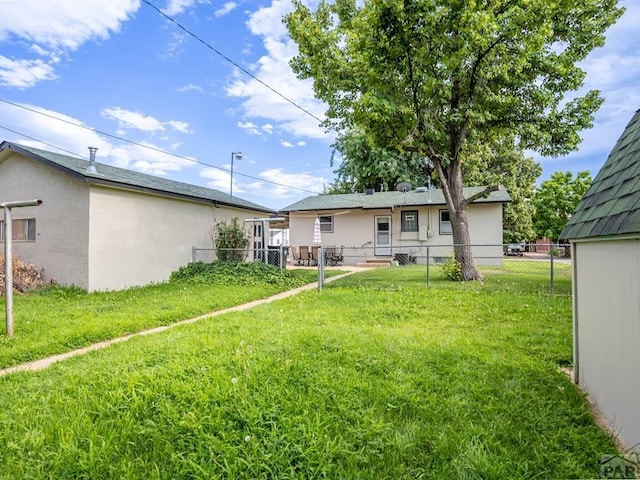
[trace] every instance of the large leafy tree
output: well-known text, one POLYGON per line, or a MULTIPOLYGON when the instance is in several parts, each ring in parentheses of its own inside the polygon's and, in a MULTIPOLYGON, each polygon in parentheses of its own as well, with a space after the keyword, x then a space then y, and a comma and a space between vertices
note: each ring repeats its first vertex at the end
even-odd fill
POLYGON ((580 171, 574 179, 573 172, 554 172, 550 179, 543 181, 538 189, 534 198, 535 211, 534 226, 538 238, 546 237, 554 241, 558 240, 561 233, 582 198, 592 183, 592 177, 588 171, 580 171))
POLYGON ((565 95, 582 87, 585 74, 577 65, 590 51, 604 43, 604 33, 622 12, 615 0, 550 1, 546 0, 337 0, 332 4, 322 0, 313 12, 299 0, 294 0, 294 11, 285 18, 286 25, 299 50, 291 65, 300 78, 312 78, 316 96, 328 104, 326 125, 343 132, 356 127, 363 130, 372 143, 382 146, 393 145, 399 150, 418 153, 432 162, 443 190, 451 218, 456 259, 462 264, 462 279, 469 280, 481 278, 473 262, 466 207, 479 196, 464 198, 462 161, 470 148, 497 140, 512 142, 520 150, 531 149, 546 155, 564 154, 576 148, 579 142, 579 131, 592 125, 592 115, 602 103, 598 92, 591 91, 569 100, 565 95))
POLYGON ((535 232, 533 226, 533 217, 535 210, 533 203, 533 199, 536 192, 536 181, 542 172, 542 166, 532 158, 525 156, 524 153, 507 144, 495 143, 482 145, 472 154, 468 155, 463 164, 463 172, 466 185, 472 186, 495 185, 502 185, 508 192, 512 201, 504 206, 503 215, 503 241, 507 243, 527 241, 535 237, 535 232))
POLYGON ((329 189, 329 193, 344 193, 361 192, 368 188, 372 188, 378 191, 393 190, 399 182, 409 182, 416 186, 428 185, 428 178, 432 172, 421 156, 415 153, 399 151, 393 148, 385 148, 371 144, 363 131, 354 130, 339 136, 334 144, 334 153, 330 164, 334 166, 334 157, 337 153, 343 159, 335 171, 336 179, 329 189))
MULTIPOLYGON (((504 206, 503 215, 503 241, 507 243, 525 241, 536 237, 533 227, 533 217, 534 211, 533 198, 536 191, 536 181, 542 172, 541 165, 509 145, 496 143, 482 145, 473 152, 468 153, 463 164, 463 172, 466 186, 502 185, 509 193, 513 201, 504 206)), ((362 132, 349 132, 340 136, 333 146, 343 159, 335 172, 337 177, 328 190, 329 194, 360 192, 369 187, 378 190, 389 190, 402 181, 410 182, 414 186, 428 185, 433 171, 425 161, 418 154, 398 152, 390 146, 386 148, 370 145, 362 132)))

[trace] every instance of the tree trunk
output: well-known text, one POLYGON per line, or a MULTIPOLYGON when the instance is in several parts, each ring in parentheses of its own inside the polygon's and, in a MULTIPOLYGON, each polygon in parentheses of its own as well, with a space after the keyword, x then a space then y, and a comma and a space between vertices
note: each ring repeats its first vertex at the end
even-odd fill
POLYGON ((463 188, 463 179, 461 167, 461 162, 457 161, 452 162, 447 168, 446 175, 439 160, 434 161, 443 188, 443 192, 449 211, 453 237, 455 259, 461 264, 461 281, 467 281, 482 280, 482 274, 476 269, 472 252, 467 213, 467 201, 464 197, 463 188))
POLYGON ((455 259, 461 264, 461 280, 465 281, 482 280, 482 275, 476 268, 472 252, 471 241, 469 231, 466 207, 458 210, 456 213, 450 216, 452 227, 455 259))

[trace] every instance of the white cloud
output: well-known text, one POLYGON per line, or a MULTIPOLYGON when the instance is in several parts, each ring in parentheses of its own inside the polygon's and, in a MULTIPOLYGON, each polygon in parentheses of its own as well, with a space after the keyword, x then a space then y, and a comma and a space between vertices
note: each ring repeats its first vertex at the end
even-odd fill
MULTIPOLYGON (((296 197, 311 195, 315 193, 322 193, 324 186, 329 183, 324 177, 312 175, 306 172, 298 173, 285 173, 282 168, 266 169, 257 175, 264 181, 254 179, 234 171, 233 182, 233 194, 247 194, 255 198, 259 202, 264 202, 264 198, 288 199, 296 197)), ((205 168, 200 171, 199 176, 206 179, 206 186, 228 193, 230 186, 230 172, 215 168, 205 168)), ((229 165, 223 166, 228 169, 229 165)))
POLYGON ((262 130, 268 134, 273 134, 274 128, 272 124, 267 123, 262 126, 262 130))
POLYGON ((293 148, 294 146, 293 144, 287 141, 281 141, 281 145, 286 148, 293 148))
POLYGON ((15 37, 54 49, 67 49, 74 50, 87 41, 98 38, 108 38, 110 33, 119 31, 121 24, 126 21, 140 6, 139 0, 111 0, 107 2, 79 2, 75 0, 60 0, 56 1, 42 1, 28 8, 25 2, 14 1, 2 2, 2 21, 0 25, 0 42, 15 37))
POLYGON ((132 128, 147 132, 154 132, 165 131, 167 126, 171 127, 175 131, 183 133, 189 133, 189 124, 185 122, 171 120, 166 122, 162 122, 151 116, 139 112, 135 112, 123 109, 120 107, 110 107, 102 110, 101 115, 105 118, 117 121, 120 128, 132 128))
MULTIPOLYGON (((311 80, 299 81, 290 68, 288 62, 298 52, 295 43, 289 38, 285 27, 282 22, 282 16, 291 10, 291 2, 274 0, 269 7, 262 8, 252 14, 247 24, 252 34, 261 37, 267 53, 256 61, 251 69, 258 78, 284 96, 320 119, 324 118, 325 105, 314 98, 311 80)), ((237 71, 235 79, 227 88, 227 94, 231 97, 243 99, 242 106, 244 116, 250 118, 260 118, 265 119, 291 135, 331 140, 317 120, 266 87, 256 80, 249 78, 237 71)))
POLYGON ((306 146, 306 142, 304 141, 299 141, 295 144, 300 147, 306 146))
POLYGON ((283 199, 297 197, 301 195, 306 196, 316 193, 322 193, 325 185, 329 183, 324 177, 311 175, 309 172, 295 173, 285 173, 282 168, 276 168, 263 171, 258 176, 266 181, 265 182, 255 181, 250 183, 245 186, 245 191, 266 196, 283 199))
POLYGON ((12 60, 0 55, 0 86, 11 87, 21 89, 32 87, 42 80, 52 80, 57 77, 52 66, 38 59, 34 60, 12 60))
POLYGON ((214 12, 214 16, 217 18, 225 15, 229 13, 235 9, 238 5, 234 2, 226 2, 223 7, 219 9, 214 12))
MULTIPOLYGON (((206 185, 211 188, 218 189, 222 191, 228 192, 230 185, 230 173, 216 168, 205 168, 200 171, 199 176, 207 180, 206 185)), ((237 185, 237 176, 234 176, 234 191, 241 193, 242 191, 237 185)))
POLYGON ((53 66, 58 63, 64 52, 75 50, 88 41, 108 38, 111 33, 119 31, 121 24, 129 19, 140 6, 139 0, 111 0, 107 2, 79 2, 74 0, 39 1, 37 4, 17 1, 2 2, 2 22, 0 22, 0 44, 7 43, 20 45, 26 42, 27 48, 23 53, 30 58, 19 58, 15 56, 10 60, 3 57, 0 69, 0 81, 2 85, 18 88, 29 88, 41 81, 56 78, 53 66))
POLYGON ((179 121, 172 121, 174 120, 166 122, 166 125, 172 126, 173 130, 183 133, 190 133, 189 130, 189 125, 187 122, 179 121))
POLYGON ((168 45, 166 50, 163 54, 159 55, 162 60, 172 60, 176 59, 186 52, 186 48, 185 50, 184 45, 188 42, 188 38, 186 34, 172 32, 171 35, 173 39, 168 45))
POLYGON ((166 7, 160 10, 165 14, 169 16, 174 16, 182 13, 182 12, 196 3, 195 0, 169 0, 166 7))
POLYGON ((158 151, 164 149, 160 146, 146 142, 140 142, 152 149, 126 143, 118 144, 106 140, 78 119, 58 112, 27 104, 21 104, 22 108, 0 102, 0 118, 12 118, 12 130, 20 133, 3 132, 2 139, 55 152, 55 147, 61 148, 63 154, 74 154, 82 158, 89 158, 88 146, 98 147, 97 156, 99 162, 112 164, 122 168, 131 168, 146 173, 158 175, 166 175, 170 172, 176 172, 195 165, 191 159, 178 157, 158 151))
POLYGON ((28 104, 22 104, 18 107, 4 103, 0 103, 0 118, 11 118, 11 128, 19 133, 3 133, 3 139, 48 150, 52 148, 46 144, 60 147, 79 156, 88 158, 88 146, 99 147, 100 155, 104 155, 104 151, 109 149, 109 144, 96 133, 90 129, 81 127, 87 126, 79 119, 54 111, 28 104), (40 141, 27 138, 29 137, 36 138, 40 141), (58 118, 63 121, 56 120, 50 117, 58 118))
POLYGON ((590 169, 595 174, 607 157, 626 125, 640 105, 640 84, 637 80, 640 75, 640 43, 628 40, 637 36, 637 26, 640 22, 640 3, 630 0, 621 2, 626 8, 626 13, 607 31, 607 41, 603 47, 593 51, 581 65, 587 74, 584 88, 577 92, 579 96, 589 90, 599 90, 605 101, 601 108, 595 113, 594 127, 581 133, 582 141, 578 151, 564 157, 542 159, 539 155, 535 155, 551 172, 557 170, 579 170, 590 169))
POLYGON ((161 147, 148 142, 141 142, 142 146, 129 144, 125 144, 114 146, 108 149, 106 153, 111 163, 118 167, 136 170, 148 174, 162 176, 166 176, 171 172, 177 172, 195 165, 192 159, 174 156, 160 152, 161 147))
POLYGON ((252 122, 245 122, 239 121, 236 125, 247 133, 251 135, 259 135, 261 134, 257 126, 252 122))
POLYGON ((197 85, 193 84, 187 84, 187 85, 180 87, 176 89, 178 92, 183 93, 191 91, 195 91, 197 92, 204 93, 204 92, 203 88, 197 85))

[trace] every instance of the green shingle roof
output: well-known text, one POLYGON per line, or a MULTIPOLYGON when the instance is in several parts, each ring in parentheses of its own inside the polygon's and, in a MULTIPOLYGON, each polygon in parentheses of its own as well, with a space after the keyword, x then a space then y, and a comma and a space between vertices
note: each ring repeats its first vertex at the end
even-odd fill
POLYGON ((267 213, 274 213, 274 211, 258 204, 234 196, 230 199, 229 195, 220 191, 141 173, 96 162, 97 173, 87 173, 88 160, 64 155, 4 141, 0 146, 0 151, 11 150, 38 160, 88 183, 101 184, 124 188, 131 188, 160 194, 176 196, 201 201, 249 209, 267 213))
MULTIPOLYGON (((283 209, 284 212, 320 210, 332 210, 353 208, 372 209, 378 209, 407 206, 446 205, 442 190, 438 189, 433 189, 429 191, 420 191, 414 190, 404 193, 395 191, 383 192, 376 192, 370 195, 365 193, 349 194, 321 195, 307 197, 283 209)), ((473 203, 501 203, 510 202, 511 198, 506 190, 502 189, 490 193, 487 197, 478 199, 473 203)), ((483 190, 486 187, 465 187, 464 191, 465 199, 483 190)))
POLYGON ((562 233, 561 238, 576 239, 625 234, 640 233, 640 110, 638 110, 630 121, 588 190, 577 207, 562 233))

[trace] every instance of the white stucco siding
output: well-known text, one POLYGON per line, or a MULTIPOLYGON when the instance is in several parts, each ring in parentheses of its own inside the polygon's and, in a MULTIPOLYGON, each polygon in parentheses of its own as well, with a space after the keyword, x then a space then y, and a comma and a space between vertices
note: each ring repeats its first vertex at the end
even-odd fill
MULTIPOLYGON (((319 212, 320 215, 333 215, 333 232, 322 232, 322 243, 326 246, 344 246, 345 263, 354 264, 374 255, 373 247, 374 229, 374 216, 391 216, 391 209, 362 211, 361 209, 319 212)), ((292 212, 289 217, 290 227, 290 245, 295 246, 312 246, 314 224, 317 214, 313 212, 292 212)), ((392 229, 395 228, 392 220, 392 229)))
POLYGON ((222 207, 218 208, 208 204, 144 193, 97 186, 93 186, 91 190, 89 261, 90 275, 89 290, 111 290, 166 281, 172 272, 190 262, 192 247, 212 248, 210 233, 215 221, 228 220, 237 216, 242 223, 244 219, 261 215, 249 210, 222 207))
POLYGON ((44 269, 46 281, 54 278, 61 284, 69 285, 73 284, 83 288, 88 286, 88 253, 87 244, 88 236, 89 188, 84 182, 27 157, 14 153, 8 156, 0 165, 0 202, 22 200, 41 199, 44 203, 37 207, 18 208, 11 211, 14 219, 34 218, 36 222, 36 242, 14 242, 14 257, 34 264, 44 269))
POLYGON ((475 262, 479 265, 486 265, 501 266, 503 258, 503 225, 502 204, 498 203, 470 204, 468 211, 469 226, 471 242, 474 246, 472 249, 475 262))
POLYGON ((577 338, 574 361, 578 368, 579 384, 585 388, 602 413, 619 432, 621 437, 628 446, 637 445, 640 440, 640 354, 640 239, 612 240, 603 241, 587 241, 574 243, 574 325, 577 338))
MULTIPOLYGON (((317 215, 333 215, 333 232, 322 232, 322 243, 327 246, 345 246, 345 263, 357 263, 365 258, 374 256, 374 246, 375 218, 381 216, 391 216, 392 242, 392 253, 407 253, 417 257, 418 263, 426 263, 427 252, 425 247, 430 246, 429 255, 431 261, 439 261, 453 254, 452 235, 440 230, 440 210, 446 210, 446 206, 411 206, 374 210, 353 209, 349 210, 308 212, 292 212, 289 217, 290 225, 290 244, 294 246, 312 245, 314 222, 317 215), (401 225, 402 211, 418 211, 419 232, 402 232, 401 225)), ((474 254, 479 264, 500 264, 502 260, 502 204, 474 204, 469 207, 468 213, 472 242, 484 246, 474 247, 474 254)))
POLYGON ((501 245, 503 241, 502 204, 498 203, 472 204, 468 207, 468 214, 471 243, 478 245, 501 245))
MULTIPOLYGON (((447 233, 440 220, 440 212, 447 210, 444 205, 428 207, 409 207, 395 208, 394 217, 396 227, 394 231, 394 244, 401 252, 403 246, 407 246, 406 251, 414 255, 419 255, 418 263, 422 263, 419 256, 427 258, 426 247, 430 246, 428 257, 441 261, 443 257, 449 257, 453 255, 452 234, 447 233), (401 232, 401 212, 407 210, 418 210, 419 232, 401 232), (414 246, 420 246, 417 252, 414 246)), ((484 265, 492 265, 501 264, 503 254, 502 247, 502 205, 498 203, 490 204, 471 204, 468 208, 469 227, 474 256, 476 263, 484 265)))

